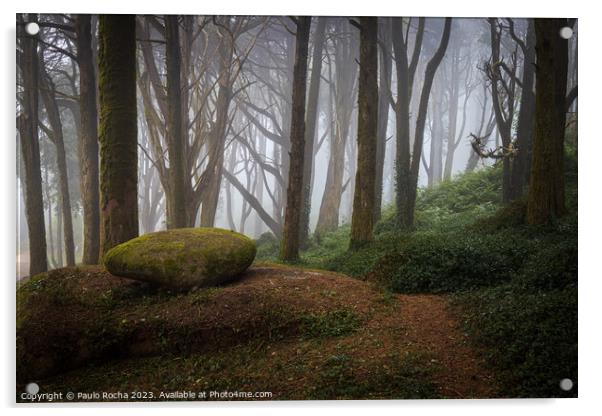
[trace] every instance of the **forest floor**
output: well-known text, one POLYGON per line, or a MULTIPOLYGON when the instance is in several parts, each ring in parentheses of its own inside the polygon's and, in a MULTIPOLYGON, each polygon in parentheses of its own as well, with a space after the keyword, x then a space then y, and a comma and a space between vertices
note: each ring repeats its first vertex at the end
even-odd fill
MULTIPOLYGON (((208 400, 212 392, 271 392, 269 399, 374 399, 413 398, 484 398, 498 396, 494 377, 469 343, 468 336, 463 332, 445 295, 401 295, 384 291, 375 284, 336 273, 271 264, 259 264, 249 269, 241 279, 230 285, 183 294, 148 293, 147 288, 127 279, 118 278, 97 267, 60 269, 30 280, 21 290, 21 307, 37 308, 18 324, 18 335, 22 354, 35 353, 59 364, 70 360, 74 369, 35 379, 43 392, 127 392, 131 401, 133 392, 146 392, 137 399, 166 400, 162 394, 178 391, 206 392, 208 400), (65 342, 76 339, 77 351, 64 348, 65 342), (116 348, 113 342, 97 342, 99 332, 103 339, 127 343, 116 348), (44 319, 51 327, 42 329, 34 321, 44 319), (47 350, 40 350, 39 342, 43 342, 47 350), (95 327, 95 322, 102 321, 102 328, 95 327), (102 315, 107 319, 93 318, 102 315), (62 349, 50 346, 63 345, 62 349)), ((18 392, 29 380, 27 370, 18 371, 18 392)))

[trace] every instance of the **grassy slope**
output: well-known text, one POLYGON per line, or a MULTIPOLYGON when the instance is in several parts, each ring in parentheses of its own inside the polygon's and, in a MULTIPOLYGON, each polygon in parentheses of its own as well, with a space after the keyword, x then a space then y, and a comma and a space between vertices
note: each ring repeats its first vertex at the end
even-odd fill
MULTIPOLYGON (((393 291, 403 293, 448 293, 465 329, 498 374, 503 394, 514 397, 576 397, 577 386, 569 393, 559 389, 560 380, 567 377, 577 382, 577 176, 576 153, 569 151, 566 160, 567 198, 570 214, 545 228, 524 225, 524 202, 520 201, 504 207, 499 200, 501 176, 500 168, 491 168, 467 174, 420 192, 417 203, 417 229, 412 234, 395 231, 392 209, 387 210, 376 228, 376 242, 356 252, 347 252, 349 227, 345 226, 315 242, 303 255, 302 264, 342 272, 350 275, 379 281, 393 291)), ((273 245, 261 244, 259 252, 263 258, 270 258, 275 254, 273 245)))

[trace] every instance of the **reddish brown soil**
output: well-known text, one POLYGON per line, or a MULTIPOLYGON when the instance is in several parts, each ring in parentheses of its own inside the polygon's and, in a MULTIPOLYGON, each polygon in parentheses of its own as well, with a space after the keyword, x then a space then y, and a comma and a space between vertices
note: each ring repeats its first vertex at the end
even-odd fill
POLYGON ((398 295, 403 317, 402 326, 409 341, 419 348, 424 349, 432 354, 439 365, 434 373, 435 381, 439 387, 441 394, 447 397, 461 398, 474 397, 490 397, 495 396, 494 379, 492 373, 486 369, 484 362, 468 344, 468 338, 459 328, 458 324, 450 310, 444 296, 432 295, 398 295))
MULTIPOLYGON (((48 305, 37 303, 40 308, 33 316, 48 317, 50 310, 57 320, 74 321, 75 304, 80 316, 93 317, 111 312, 119 330, 128 334, 129 348, 117 361, 108 361, 105 367, 85 368, 46 379, 48 386, 93 386, 97 389, 110 391, 118 388, 107 374, 117 374, 123 386, 144 386, 150 390, 159 389, 175 376, 190 374, 177 384, 178 388, 197 388, 206 384, 234 383, 241 390, 262 386, 275 392, 275 398, 305 399, 311 392, 311 386, 321 383, 332 357, 348 356, 349 375, 359 382, 383 380, 383 373, 391 374, 398 370, 390 367, 393 357, 417 357, 418 367, 425 368, 440 397, 453 398, 484 398, 497 396, 494 379, 474 349, 469 346, 467 336, 461 331, 445 296, 427 295, 391 295, 380 290, 377 285, 335 273, 273 265, 254 266, 236 282, 209 293, 170 294, 158 293, 147 298, 141 297, 137 283, 110 275, 100 268, 63 269, 50 273, 52 279, 67 279, 69 285, 59 292, 48 292, 77 300, 70 303, 57 303, 47 298, 48 305), (308 337, 301 326, 308 314, 320 314, 341 310, 352 311, 361 321, 355 330, 336 336, 308 337), (222 367, 216 370, 201 368, 184 353, 167 367, 149 365, 144 356, 162 355, 166 350, 179 352, 182 342, 192 353, 207 357, 222 356, 222 367), (107 304, 97 301, 108 290, 115 299, 107 304), (160 331, 165 347, 158 346, 156 334, 160 331), (242 356, 236 351, 243 351, 242 366, 236 362, 242 356), (116 295, 131 292, 130 296, 116 295)), ((392 398, 377 391, 365 398, 392 398)), ((86 323, 79 318, 70 328, 79 328, 86 323)), ((28 330, 36 329, 36 325, 29 325, 28 330)))

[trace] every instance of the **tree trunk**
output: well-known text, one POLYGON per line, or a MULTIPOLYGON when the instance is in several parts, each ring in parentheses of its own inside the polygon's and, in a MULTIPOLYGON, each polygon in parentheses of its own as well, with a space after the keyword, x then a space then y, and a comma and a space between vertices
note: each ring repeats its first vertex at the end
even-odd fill
MULTIPOLYGON (((501 42, 501 34, 498 30, 497 18, 489 18, 492 56, 491 54, 491 70, 490 81, 493 107, 499 134, 504 148, 508 147, 512 141, 511 135, 514 110, 514 87, 515 83, 513 79, 510 80, 508 89, 503 88, 504 92, 501 97, 498 83, 502 76, 499 63, 501 62, 500 52, 501 42), (504 104, 508 108, 504 114, 504 104)), ((502 180, 502 201, 506 202, 510 201, 512 192, 511 187, 511 163, 510 158, 505 157, 502 162, 503 167, 502 180)), ((513 72, 512 76, 516 75, 513 72)))
POLYGON ((226 170, 223 171, 225 179, 239 191, 241 195, 257 213, 263 221, 277 238, 280 238, 282 234, 282 226, 266 212, 262 205, 245 187, 235 176, 226 170))
POLYGON ((374 202, 376 167, 376 156, 378 121, 378 49, 377 45, 378 29, 378 17, 362 17, 360 21, 360 60, 358 106, 357 167, 351 226, 350 249, 356 249, 373 240, 374 202))
POLYGON ((322 66, 322 57, 325 35, 325 29, 327 17, 318 17, 314 37, 312 59, 312 65, 307 106, 304 159, 303 172, 303 191, 301 204, 302 208, 300 230, 300 243, 301 247, 306 247, 309 231, 309 223, 311 207, 312 183, 312 179, 314 155, 314 145, 317 128, 317 120, 319 100, 320 82, 322 66))
POLYGON ((305 109, 308 47, 311 17, 301 17, 297 18, 297 27, 294 70, 293 75, 291 131, 291 140, 290 163, 288 177, 287 200, 281 252, 280 256, 283 261, 296 261, 299 256, 300 230, 303 188, 303 179, 305 140, 305 109))
POLYGON ((57 208, 57 267, 64 267, 63 260, 63 243, 62 245, 63 238, 62 234, 63 224, 63 219, 64 217, 61 211, 61 207, 60 204, 57 208))
MULTIPOLYGON (((23 102, 23 113, 18 117, 17 124, 20 133, 22 157, 24 165, 25 181, 25 199, 30 258, 30 265, 29 274, 34 275, 47 270, 47 251, 41 176, 39 140, 38 133, 38 78, 37 37, 24 34, 20 39, 23 51, 20 56, 24 95, 23 102)), ((30 13, 28 21, 37 21, 37 15, 30 13)))
POLYGON ((532 139, 534 124, 535 102, 535 96, 533 92, 535 71, 535 31, 533 19, 529 19, 527 35, 525 44, 523 69, 521 101, 518 119, 517 134, 517 153, 512 162, 510 200, 520 199, 529 180, 528 176, 530 169, 530 165, 532 149, 532 139))
POLYGON ((99 19, 99 75, 100 121, 101 210, 101 255, 105 254, 109 249, 138 235, 137 185, 137 118, 136 85, 136 32, 134 15, 101 15, 99 19))
MULTIPOLYGON (((320 210, 315 232, 318 236, 336 229, 339 225, 339 214, 343 190, 343 184, 346 142, 349 134, 353 104, 357 90, 355 86, 357 67, 355 60, 355 44, 352 39, 343 38, 335 41, 336 52, 334 58, 336 65, 334 84, 330 91, 335 97, 334 111, 335 115, 335 127, 330 142, 330 153, 324 192, 321 201, 320 210)), ((346 26, 340 25, 339 30, 347 30, 346 26)))
MULTIPOLYGON (((443 171, 443 180, 449 180, 452 176, 454 155, 457 130, 457 122, 459 107, 460 89, 460 49, 457 44, 452 47, 453 52, 450 58, 451 62, 451 77, 450 84, 448 88, 449 93, 448 112, 447 146, 444 166, 443 171)), ((467 89, 464 94, 469 94, 467 89)))
POLYGON ((181 66, 178 15, 165 15, 165 22, 167 91, 168 110, 167 119, 167 140, 169 163, 168 175, 169 179, 169 193, 167 199, 167 228, 182 228, 187 226, 185 184, 186 178, 184 156, 184 140, 182 126, 181 66))
POLYGON ((99 166, 98 123, 95 68, 93 58, 91 20, 91 15, 77 15, 75 24, 80 84, 80 115, 81 135, 78 145, 80 176, 80 188, 83 210, 83 251, 82 264, 97 264, 99 259, 100 243, 99 177, 99 166))
POLYGON ((559 36, 560 29, 568 24, 566 19, 535 19, 537 68, 536 73, 535 133, 533 147, 533 155, 527 211, 527 221, 531 224, 539 224, 548 222, 566 213, 563 169, 565 120, 566 112, 565 100, 567 84, 568 52, 568 41, 559 36))
MULTIPOLYGON (((52 215, 53 207, 52 198, 50 194, 50 187, 45 185, 44 192, 47 203, 47 210, 48 214, 47 221, 47 233, 46 233, 48 245, 48 258, 50 269, 57 268, 56 253, 54 242, 54 237, 52 215)), ((46 164, 44 171, 44 182, 49 185, 48 174, 48 167, 46 164)))
POLYGON ((409 176, 403 179, 408 183, 402 189, 405 193, 401 199, 401 205, 397 207, 402 216, 400 224, 402 228, 412 228, 414 225, 414 211, 416 200, 419 168, 423 144, 424 132, 426 120, 426 116, 431 89, 436 72, 443 58, 448 45, 450 36, 452 18, 446 18, 443 32, 441 40, 437 50, 428 63, 425 72, 424 82, 421 93, 417 116, 411 163, 409 171, 409 176))
MULTIPOLYGON (((263 205, 264 182, 260 179, 256 180, 255 195, 259 203, 263 205)), ((258 237, 262 234, 263 226, 263 222, 260 216, 257 214, 255 218, 255 222, 254 231, 256 237, 258 237)), ((259 137, 259 155, 266 155, 266 139, 263 137, 259 137)), ((258 166, 256 175, 260 175, 260 171, 261 167, 258 166)))
POLYGON ((443 128, 443 110, 442 112, 443 91, 440 85, 436 85, 433 91, 434 99, 432 107, 432 121, 431 138, 429 160, 429 178, 428 185, 431 186, 435 185, 441 182, 443 175, 442 176, 443 146, 443 137, 444 133, 443 128))
POLYGON ((409 192, 410 180, 410 128, 409 124, 410 102, 410 90, 409 71, 406 45, 403 38, 403 22, 402 18, 393 18, 393 47, 395 55, 397 80, 397 101, 395 110, 396 114, 396 155, 395 168, 396 178, 395 182, 396 188, 396 196, 397 218, 398 225, 404 228, 407 228, 406 220, 409 215, 407 212, 407 204, 409 192))
POLYGON ((378 222, 381 218, 383 190, 385 155, 387 136, 387 130, 389 118, 389 95, 391 86, 392 64, 391 49, 392 45, 391 34, 391 18, 383 18, 380 23, 379 28, 379 32, 382 38, 379 73, 378 108, 377 142, 376 155, 376 168, 373 223, 378 222))
MULTIPOLYGON (((236 227, 234 222, 233 213, 232 199, 231 190, 231 185, 229 181, 225 185, 226 203, 226 214, 229 226, 231 230, 236 231, 236 227)), ((231 148, 227 167, 228 171, 235 172, 237 146, 237 142, 234 142, 231 148)))
POLYGON ((40 51, 39 55, 40 75, 40 93, 52 132, 49 138, 55 146, 56 150, 56 160, 59 183, 59 198, 63 219, 63 229, 67 266, 71 266, 75 265, 75 250, 74 246, 71 204, 65 148, 63 132, 63 127, 58 106, 54 95, 55 89, 53 82, 49 77, 44 66, 43 51, 40 51))
POLYGON ((209 159, 207 171, 210 176, 209 186, 203 198, 200 222, 201 226, 206 227, 213 227, 214 225, 220 194, 226 137, 228 129, 228 116, 230 105, 232 98, 232 87, 234 80, 231 71, 231 67, 234 53, 232 41, 228 40, 228 35, 223 32, 223 37, 226 44, 222 44, 219 50, 219 65, 218 94, 216 102, 216 120, 210 135, 210 142, 209 159))

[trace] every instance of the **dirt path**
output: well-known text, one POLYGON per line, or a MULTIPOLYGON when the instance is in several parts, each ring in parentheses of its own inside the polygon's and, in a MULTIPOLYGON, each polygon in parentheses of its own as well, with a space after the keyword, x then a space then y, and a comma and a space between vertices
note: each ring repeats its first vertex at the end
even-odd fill
MULTIPOLYGON (((52 281, 67 280, 69 289, 49 290, 47 302, 36 302, 31 319, 46 322, 51 310, 66 328, 72 328, 81 345, 96 345, 95 337, 88 339, 82 329, 109 313, 115 318, 103 324, 103 333, 108 337, 123 337, 124 331, 130 331, 128 348, 116 359, 107 356, 102 365, 85 366, 85 361, 72 371, 43 380, 44 385, 57 391, 117 391, 121 388, 143 388, 147 391, 218 388, 245 391, 274 391, 274 399, 343 398, 372 399, 445 397, 450 398, 479 398, 496 397, 495 380, 463 333, 445 296, 427 295, 394 295, 384 292, 375 284, 336 273, 274 265, 256 265, 232 285, 176 295, 159 293, 142 296, 134 290, 138 283, 110 275, 101 268, 72 268, 51 272, 52 281), (58 295, 75 299, 58 308, 52 298, 58 295), (173 345, 168 351, 180 350, 176 357, 164 353, 166 345, 173 345), (113 295, 113 303, 102 301, 107 292, 113 295)), ((52 331, 38 335, 35 331, 28 336, 47 345, 55 345, 43 337, 53 335, 52 331)))
MULTIPOLYGON (((496 391, 494 377, 478 354, 469 344, 468 336, 463 333, 444 295, 395 295, 396 302, 389 308, 382 309, 376 308, 375 313, 366 325, 365 332, 382 341, 382 348, 365 342, 365 337, 352 336, 343 341, 359 360, 367 351, 376 357, 397 351, 416 351, 432 357, 429 364, 440 395, 450 398, 483 398, 496 396, 496 391)), ((364 282, 334 273, 291 268, 277 268, 268 267, 251 269, 249 278, 244 283, 267 280, 274 284, 270 278, 283 279, 294 279, 307 289, 319 283, 322 289, 340 290, 342 277, 346 283, 345 302, 357 305, 361 303, 375 301, 366 295, 375 289, 371 283, 364 282)), ((329 346, 326 342, 321 353, 326 354, 335 344, 329 346)))
POLYGON ((401 325, 404 329, 408 341, 432 354, 436 357, 434 377, 442 395, 455 398, 482 397, 490 397, 495 395, 495 384, 492 373, 487 370, 483 361, 468 344, 468 338, 459 328, 459 324, 453 316, 444 297, 435 295, 398 295, 397 297, 401 303, 401 325))

